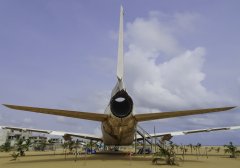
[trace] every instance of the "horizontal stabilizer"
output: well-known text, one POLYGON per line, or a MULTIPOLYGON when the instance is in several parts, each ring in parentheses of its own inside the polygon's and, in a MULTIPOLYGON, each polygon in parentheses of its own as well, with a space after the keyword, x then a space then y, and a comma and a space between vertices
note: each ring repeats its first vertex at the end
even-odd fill
POLYGON ((160 119, 171 118, 183 116, 194 115, 208 113, 219 112, 229 110, 236 107, 224 107, 222 108, 213 108, 205 109, 189 110, 181 111, 167 112, 149 113, 141 114, 137 114, 136 113, 135 118, 138 122, 145 121, 160 119))
POLYGON ((94 113, 86 112, 73 111, 65 110, 54 109, 40 108, 34 107, 22 106, 12 105, 2 104, 5 106, 12 109, 19 110, 34 112, 39 113, 55 115, 68 117, 75 118, 90 120, 97 121, 104 121, 107 117, 107 115, 105 114, 94 113))

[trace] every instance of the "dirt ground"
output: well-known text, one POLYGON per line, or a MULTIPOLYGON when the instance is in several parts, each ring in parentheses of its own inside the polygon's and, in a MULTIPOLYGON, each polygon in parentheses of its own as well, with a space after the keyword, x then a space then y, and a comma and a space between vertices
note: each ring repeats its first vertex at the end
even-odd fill
MULTIPOLYGON (((168 167, 172 167, 167 165, 152 165, 152 156, 148 155, 142 156, 143 155, 134 156, 130 157, 127 153, 115 154, 97 154, 87 155, 83 154, 77 157, 77 160, 75 161, 75 155, 67 155, 66 160, 64 155, 63 155, 62 151, 56 152, 55 154, 51 151, 49 152, 27 152, 25 157, 18 157, 17 161, 10 161, 12 158, 11 153, 7 153, 1 152, 0 155, 0 168, 49 168, 53 167, 64 168, 74 168, 85 167, 94 168, 92 167, 101 168, 112 168, 135 167, 140 168, 157 167, 161 167, 163 168, 168 167)), ((197 157, 196 155, 191 155, 190 153, 185 156, 185 161, 180 163, 180 167, 189 168, 224 168, 228 167, 235 168, 240 168, 240 158, 234 159, 230 158, 226 155, 210 152, 208 158, 205 155, 197 157)), ((182 155, 177 155, 180 157, 182 155)))

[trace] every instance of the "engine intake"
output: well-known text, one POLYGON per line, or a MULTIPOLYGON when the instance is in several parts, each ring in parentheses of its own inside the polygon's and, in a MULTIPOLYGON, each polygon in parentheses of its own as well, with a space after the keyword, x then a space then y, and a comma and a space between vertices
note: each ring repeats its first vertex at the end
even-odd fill
POLYGON ((121 118, 123 118, 127 116, 132 112, 133 108, 133 102, 131 98, 126 91, 123 90, 118 92, 111 98, 110 102, 110 106, 111 112, 112 112, 114 116, 121 118))

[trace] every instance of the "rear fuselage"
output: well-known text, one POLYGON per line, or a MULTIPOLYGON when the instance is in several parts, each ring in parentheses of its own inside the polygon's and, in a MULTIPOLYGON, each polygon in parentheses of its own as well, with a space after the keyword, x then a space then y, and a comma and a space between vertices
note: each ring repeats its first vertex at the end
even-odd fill
POLYGON ((105 114, 109 114, 107 120, 103 121, 102 124, 102 130, 103 140, 104 144, 109 145, 129 145, 133 143, 136 125, 137 123, 133 115, 134 104, 131 98, 126 91, 122 86, 122 81, 118 81, 118 82, 114 89, 113 89, 111 98, 109 104, 105 110, 105 114))
POLYGON ((112 114, 110 114, 107 120, 102 122, 102 129, 103 141, 105 145, 131 145, 134 139, 134 135, 136 126, 136 122, 132 114, 130 114, 126 117, 122 118, 119 118, 115 116, 112 114))

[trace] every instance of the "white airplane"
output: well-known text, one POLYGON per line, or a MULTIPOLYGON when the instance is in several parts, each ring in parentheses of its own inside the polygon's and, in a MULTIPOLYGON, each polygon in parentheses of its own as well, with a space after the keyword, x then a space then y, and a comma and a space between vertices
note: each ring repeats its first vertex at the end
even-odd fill
MULTIPOLYGON (((96 113, 75 111, 55 109, 42 108, 23 106, 4 104, 3 105, 9 108, 13 109, 33 112, 47 114, 76 118, 89 120, 101 122, 102 136, 98 136, 86 134, 67 132, 56 131, 48 130, 34 129, 15 127, 5 126, 1 126, 0 128, 5 129, 36 132, 45 133, 49 134, 62 136, 66 138, 72 136, 79 137, 92 140, 98 140, 102 141, 106 145, 128 145, 132 144, 135 138, 135 134, 138 123, 144 121, 177 117, 200 114, 216 112, 219 112, 232 109, 233 107, 212 108, 206 109, 189 110, 168 112, 147 113, 143 114, 134 114, 134 104, 132 99, 127 92, 124 83, 124 76, 123 45, 123 15, 124 15, 122 6, 121 5, 120 14, 119 39, 118 44, 118 51, 117 76, 117 81, 116 85, 112 91, 111 97, 108 105, 106 108, 105 113, 96 113)), ((229 130, 240 129, 240 126, 235 126, 231 127, 225 127, 183 131, 163 133, 155 134, 150 136, 157 137, 170 137, 178 135, 184 135, 192 133, 205 132, 224 130, 229 130)))

